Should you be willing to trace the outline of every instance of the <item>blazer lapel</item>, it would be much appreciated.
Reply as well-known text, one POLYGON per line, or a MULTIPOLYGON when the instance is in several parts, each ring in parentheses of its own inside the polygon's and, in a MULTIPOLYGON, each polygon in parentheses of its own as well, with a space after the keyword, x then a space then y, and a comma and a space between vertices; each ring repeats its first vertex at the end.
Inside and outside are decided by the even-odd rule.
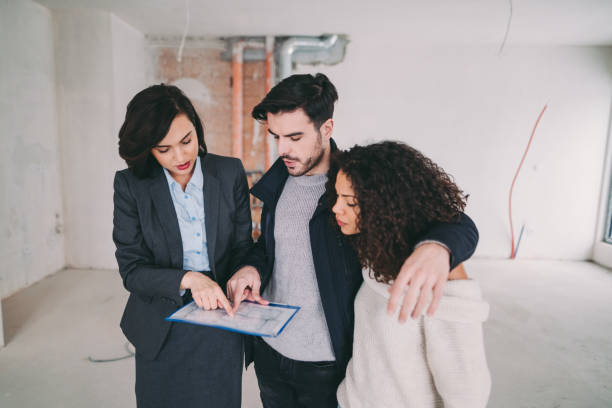
POLYGON ((215 252, 217 233, 219 210, 220 191, 218 179, 215 177, 214 170, 212 169, 206 156, 201 159, 203 178, 204 209, 205 215, 205 225, 209 263, 213 275, 216 277, 215 256, 215 252))
POLYGON ((159 216, 161 225, 164 231, 167 245, 169 252, 172 265, 183 268, 183 255, 182 240, 176 212, 169 189, 168 183, 162 169, 158 168, 159 171, 152 181, 152 184, 150 188, 151 198, 159 216))

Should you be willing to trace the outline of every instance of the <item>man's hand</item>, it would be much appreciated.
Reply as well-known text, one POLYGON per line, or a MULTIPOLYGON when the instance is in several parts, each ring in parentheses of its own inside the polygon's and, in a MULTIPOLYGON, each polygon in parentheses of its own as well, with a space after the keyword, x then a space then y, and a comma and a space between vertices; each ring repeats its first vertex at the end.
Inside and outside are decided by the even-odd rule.
POLYGON ((216 282, 200 272, 188 271, 183 277, 180 284, 180 289, 183 290, 190 289, 193 298, 198 307, 208 310, 213 310, 221 307, 225 309, 229 316, 233 316, 234 314, 230 304, 223 291, 216 282))
POLYGON ((244 266, 236 272, 228 282, 227 285, 227 291, 228 297, 233 303, 233 311, 236 311, 241 302, 246 299, 252 301, 265 305, 269 304, 269 302, 260 297, 261 278, 256 268, 252 266, 244 266))
POLYGON ((450 252, 444 247, 436 243, 427 243, 418 247, 404 262, 397 277, 389 290, 390 294, 387 310, 388 314, 393 315, 400 301, 404 288, 409 285, 403 300, 399 316, 400 323, 406 322, 408 315, 412 312, 411 317, 415 319, 420 316, 433 293, 433 298, 427 312, 428 317, 435 313, 441 299, 444 287, 448 279, 450 266, 450 252))

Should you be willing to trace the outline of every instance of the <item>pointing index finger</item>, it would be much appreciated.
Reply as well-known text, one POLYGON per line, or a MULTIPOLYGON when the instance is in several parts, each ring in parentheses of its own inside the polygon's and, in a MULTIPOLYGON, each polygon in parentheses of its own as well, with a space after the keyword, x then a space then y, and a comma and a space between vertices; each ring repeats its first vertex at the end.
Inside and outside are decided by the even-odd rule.
POLYGON ((224 295, 220 295, 217 299, 217 304, 221 307, 223 307, 229 316, 233 317, 235 313, 231 306, 229 301, 224 295))
POLYGON ((261 304, 265 305, 269 304, 269 302, 261 297, 260 294, 260 287, 261 283, 257 281, 253 283, 253 286, 251 292, 253 299, 257 302, 261 304))

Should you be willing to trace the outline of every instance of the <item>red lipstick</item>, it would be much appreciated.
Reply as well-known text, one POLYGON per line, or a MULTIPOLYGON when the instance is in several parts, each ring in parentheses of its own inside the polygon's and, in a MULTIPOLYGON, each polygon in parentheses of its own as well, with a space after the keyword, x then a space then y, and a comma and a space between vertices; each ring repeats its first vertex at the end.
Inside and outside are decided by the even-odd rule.
POLYGON ((188 169, 190 165, 190 161, 187 162, 181 165, 178 165, 177 168, 182 171, 188 169))

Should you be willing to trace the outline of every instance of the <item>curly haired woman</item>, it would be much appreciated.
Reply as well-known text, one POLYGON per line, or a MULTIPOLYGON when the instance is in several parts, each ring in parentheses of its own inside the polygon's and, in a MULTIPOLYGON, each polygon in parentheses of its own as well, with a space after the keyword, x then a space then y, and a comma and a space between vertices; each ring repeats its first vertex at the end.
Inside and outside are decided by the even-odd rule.
POLYGON ((364 281, 355 300, 355 320, 353 356, 347 368, 346 376, 338 388, 337 397, 342 408, 369 407, 435 407, 472 408, 485 407, 489 397, 491 381, 484 350, 482 326, 488 315, 488 304, 483 300, 478 283, 468 278, 462 270, 452 270, 445 286, 438 311, 434 317, 422 316, 403 324, 386 312, 388 289, 395 278, 403 260, 410 254, 421 235, 435 223, 452 221, 464 209, 466 197, 443 170, 417 150, 398 142, 383 142, 365 146, 356 146, 333 157, 327 188, 337 223, 342 233, 349 236, 362 265, 364 281))

